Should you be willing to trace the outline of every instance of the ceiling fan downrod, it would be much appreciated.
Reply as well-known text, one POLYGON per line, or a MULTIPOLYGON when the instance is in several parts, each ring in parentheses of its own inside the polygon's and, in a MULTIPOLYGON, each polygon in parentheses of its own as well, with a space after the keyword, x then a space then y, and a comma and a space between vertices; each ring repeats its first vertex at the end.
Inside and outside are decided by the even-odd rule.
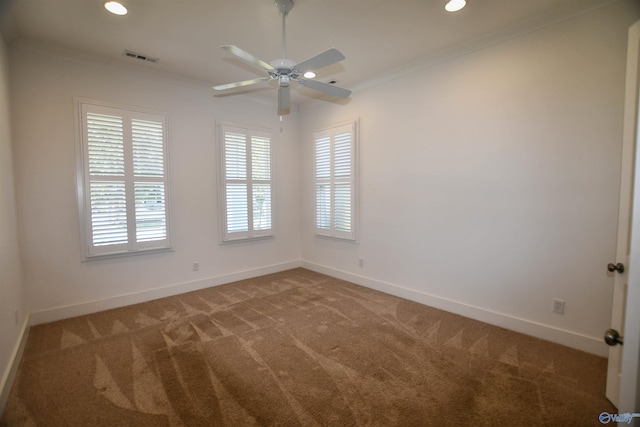
POLYGON ((282 59, 286 59, 286 17, 291 9, 292 9, 294 5, 293 0, 275 0, 275 5, 279 11, 279 12, 282 17, 282 52, 283 54, 282 59))

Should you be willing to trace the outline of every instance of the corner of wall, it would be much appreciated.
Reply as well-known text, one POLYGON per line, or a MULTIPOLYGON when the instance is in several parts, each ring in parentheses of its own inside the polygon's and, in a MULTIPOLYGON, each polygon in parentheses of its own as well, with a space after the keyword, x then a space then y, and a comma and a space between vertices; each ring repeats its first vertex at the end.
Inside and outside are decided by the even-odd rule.
POLYGON ((407 288, 399 284, 389 283, 354 274, 323 265, 302 260, 302 267, 314 271, 331 276, 415 302, 489 324, 579 350, 602 357, 607 357, 608 349, 602 340, 520 318, 447 299, 416 290, 407 288))
POLYGON ((30 327, 30 316, 27 314, 22 325, 18 339, 11 354, 9 362, 5 371, 0 379, 0 418, 2 416, 10 394, 15 378, 17 370, 21 360, 29 333, 30 327))

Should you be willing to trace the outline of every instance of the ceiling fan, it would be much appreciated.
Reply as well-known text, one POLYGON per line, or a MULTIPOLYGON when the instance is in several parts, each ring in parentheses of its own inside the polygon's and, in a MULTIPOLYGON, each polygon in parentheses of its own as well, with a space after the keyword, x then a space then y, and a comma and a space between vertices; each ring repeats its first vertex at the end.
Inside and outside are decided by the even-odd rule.
POLYGON ((286 58, 286 17, 294 5, 293 0, 275 0, 275 4, 282 18, 282 58, 274 60, 268 63, 233 45, 225 45, 221 47, 242 60, 264 70, 268 76, 259 78, 214 86, 213 89, 219 91, 249 86, 265 82, 278 81, 278 115, 284 115, 290 113, 290 83, 295 82, 302 86, 341 98, 346 98, 351 94, 349 90, 325 83, 305 78, 304 73, 313 70, 317 70, 345 59, 344 55, 336 49, 332 48, 297 64, 293 61, 286 58))

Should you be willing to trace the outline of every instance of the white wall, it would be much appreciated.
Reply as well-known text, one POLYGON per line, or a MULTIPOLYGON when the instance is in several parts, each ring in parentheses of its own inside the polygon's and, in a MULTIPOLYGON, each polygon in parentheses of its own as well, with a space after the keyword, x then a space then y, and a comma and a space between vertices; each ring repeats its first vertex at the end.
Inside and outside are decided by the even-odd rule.
POLYGON ((294 114, 283 122, 282 130, 273 105, 266 105, 240 98, 214 98, 209 87, 199 83, 182 81, 154 73, 148 68, 126 68, 81 55, 64 52, 55 52, 54 48, 18 42, 11 49, 12 106, 16 161, 16 183, 24 258, 24 277, 28 291, 28 301, 34 323, 136 302, 203 287, 234 279, 297 266, 299 261, 299 205, 297 123, 294 114), (172 200, 173 252, 82 262, 75 184, 76 158, 76 136, 74 122, 74 96, 170 112, 170 175, 172 200), (251 243, 219 245, 218 226, 215 142, 215 120, 270 127, 273 131, 275 173, 275 216, 276 237, 251 243), (199 262, 199 272, 192 272, 193 261, 199 262))
POLYGON ((0 413, 1 413, 9 393, 5 388, 5 384, 11 384, 12 370, 17 355, 27 319, 17 229, 18 222, 16 212, 16 207, 14 187, 14 173, 12 152, 9 101, 9 71, 7 47, 3 39, 0 35, 0 413), (19 318, 14 317, 17 309, 19 318))
POLYGON ((607 349, 600 338, 609 325, 613 277, 605 268, 615 258, 627 28, 640 17, 638 2, 621 1, 561 23, 451 59, 354 94, 348 106, 318 104, 301 108, 303 171, 312 171, 312 130, 353 117, 360 117, 360 239, 357 245, 313 237, 312 230, 312 174, 304 173, 302 256, 306 266, 442 308, 604 355, 607 349), (552 298, 566 300, 565 315, 551 313, 552 298))

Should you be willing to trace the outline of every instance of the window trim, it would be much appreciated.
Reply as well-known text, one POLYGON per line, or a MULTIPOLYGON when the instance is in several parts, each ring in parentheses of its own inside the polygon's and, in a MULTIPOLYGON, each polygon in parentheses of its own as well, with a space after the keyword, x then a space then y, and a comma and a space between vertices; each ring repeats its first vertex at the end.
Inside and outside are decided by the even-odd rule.
MULTIPOLYGON (((336 123, 317 130, 313 132, 313 157, 313 169, 312 167, 313 175, 312 181, 314 186, 311 193, 313 198, 313 227, 316 237, 332 239, 354 243, 358 243, 359 193, 358 185, 359 167, 359 118, 355 119, 336 123), (331 137, 330 158, 332 172, 334 165, 334 136, 343 129, 351 126, 351 176, 349 181, 351 185, 351 230, 347 232, 335 229, 334 218, 335 212, 333 203, 334 199, 334 193, 332 189, 331 194, 331 201, 332 205, 330 215, 330 229, 318 228, 318 212, 316 187, 318 183, 317 173, 316 144, 320 136, 326 135, 331 137)), ((329 182, 332 188, 336 178, 331 174, 329 182)))
MULTIPOLYGON (((80 240, 83 261, 147 254, 161 252, 172 251, 172 220, 170 165, 170 137, 169 116, 168 112, 82 98, 74 97, 74 127, 76 135, 76 191, 77 197, 80 240), (102 250, 97 250, 92 241, 90 195, 87 193, 90 181, 88 169, 88 147, 86 141, 86 129, 85 112, 87 108, 98 110, 114 109, 123 112, 123 117, 133 116, 138 119, 154 119, 161 118, 163 126, 163 151, 164 177, 161 181, 164 185, 166 238, 160 241, 140 242, 133 242, 126 244, 104 246, 102 250)), ((133 194, 127 194, 127 215, 133 214, 135 219, 135 204, 130 207, 133 194)), ((133 175, 122 178, 135 184, 133 175)), ((128 227, 135 229, 135 222, 128 227)), ((124 130, 125 134, 129 134, 131 130, 124 130)))
MULTIPOLYGON (((216 122, 216 151, 218 171, 218 202, 219 244, 226 244, 273 238, 275 234, 275 214, 274 163, 274 134, 271 128, 228 122, 216 122), (269 141, 269 158, 270 177, 268 184, 270 188, 270 228, 262 230, 256 230, 252 228, 252 203, 251 192, 247 190, 247 210, 249 229, 243 232, 228 232, 227 211, 226 182, 227 184, 225 157, 225 130, 229 128, 245 132, 245 136, 250 136, 254 133, 268 135, 269 141)), ((244 181, 248 183, 255 182, 250 176, 252 169, 250 158, 250 146, 247 155, 247 176, 244 181)))

